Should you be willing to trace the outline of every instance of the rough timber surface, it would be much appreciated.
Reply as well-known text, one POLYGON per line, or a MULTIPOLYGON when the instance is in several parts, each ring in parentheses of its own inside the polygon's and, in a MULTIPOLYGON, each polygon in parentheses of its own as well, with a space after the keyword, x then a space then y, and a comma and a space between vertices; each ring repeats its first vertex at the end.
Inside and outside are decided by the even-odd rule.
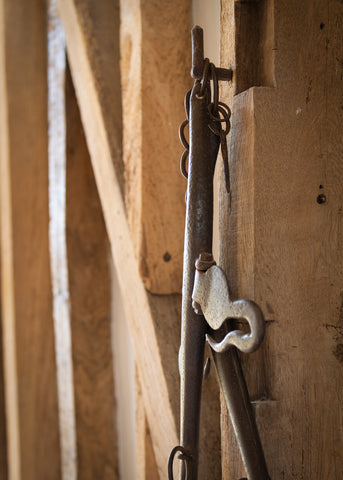
POLYGON ((108 480, 115 480, 119 479, 117 456, 117 446, 115 396, 111 340, 111 291, 109 265, 109 246, 100 204, 71 78, 69 72, 66 79, 66 127, 67 149, 66 188, 66 230, 71 326, 76 429, 77 449, 78 478, 85 480, 101 479, 108 480))
POLYGON ((6 428, 5 405, 4 379, 4 371, 2 337, 2 329, 1 312, 0 315, 0 479, 7 480, 7 451, 6 428))
MULTIPOLYGON (((265 42, 274 52, 274 71, 275 89, 258 83, 232 98, 232 129, 230 145, 230 161, 232 176, 232 204, 223 215, 222 230, 222 253, 235 297, 252 298, 261 306, 267 321, 267 335, 262 351, 242 359, 254 405, 271 479, 340 479, 343 471, 343 447, 342 414, 343 394, 342 327, 343 239, 342 235, 343 179, 343 107, 341 94, 343 85, 343 3, 331 0, 297 1, 274 0, 264 2, 274 26, 273 43, 265 42)), ((225 443, 226 468, 224 479, 233 480, 244 475, 229 422, 229 438, 225 443)), ((223 22, 229 30, 236 27, 226 16, 226 11, 233 8, 233 2, 225 1, 222 6, 223 22)), ((222 56, 231 46, 222 29, 222 56)))
MULTIPOLYGON (((58 5, 65 31, 68 56, 70 63, 72 76, 99 194, 114 261, 123 298, 125 312, 133 343, 151 437, 160 478, 165 478, 167 461, 170 449, 178 443, 177 426, 179 419, 178 412, 179 399, 178 390, 179 380, 177 356, 179 344, 180 295, 154 295, 147 292, 140 277, 125 211, 121 175, 117 177, 118 159, 112 157, 121 154, 121 129, 120 124, 113 130, 113 122, 110 118, 114 111, 120 114, 119 70, 113 77, 106 77, 108 70, 101 67, 108 62, 113 62, 119 66, 119 51, 106 52, 106 35, 96 35, 101 25, 106 24, 105 31, 110 32, 111 38, 118 29, 118 10, 114 9, 114 15, 105 15, 91 16, 91 2, 58 0, 58 5), (104 91, 104 85, 115 90, 114 103, 110 112, 104 91), (95 52, 104 52, 103 62, 96 61, 95 52), (94 36, 89 36, 90 30, 94 36)), ((219 450, 213 440, 217 438, 217 422, 213 420, 213 414, 216 410, 211 402, 203 417, 204 449, 216 451, 216 455, 208 456, 202 472, 204 479, 209 477, 218 463, 219 450)))
POLYGON ((53 332, 51 283, 49 260, 48 229, 48 160, 46 18, 45 3, 40 1, 27 2, 2 0, 0 4, 0 55, 1 68, 0 88, 1 182, 1 250, 3 330, 9 478, 14 480, 60 479, 60 458, 56 378, 53 332))
POLYGON ((123 149, 125 168, 125 188, 127 213, 135 251, 141 276, 147 289, 157 294, 181 293, 183 238, 185 205, 184 200, 186 185, 185 180, 179 172, 179 159, 183 149, 178 138, 178 128, 185 117, 183 98, 192 83, 190 76, 190 53, 191 1, 121 0, 121 75, 123 106, 123 149))

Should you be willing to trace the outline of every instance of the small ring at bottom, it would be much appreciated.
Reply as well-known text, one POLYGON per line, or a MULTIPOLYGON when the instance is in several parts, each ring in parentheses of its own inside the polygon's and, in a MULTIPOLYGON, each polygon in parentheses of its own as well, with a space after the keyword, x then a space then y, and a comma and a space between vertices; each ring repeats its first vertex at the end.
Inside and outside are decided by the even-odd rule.
POLYGON ((168 462, 168 480, 174 480, 173 473, 173 465, 175 456, 177 452, 180 452, 180 455, 178 457, 180 460, 185 461, 186 469, 186 475, 184 479, 182 480, 187 480, 188 464, 191 460, 191 458, 187 453, 184 447, 180 446, 175 446, 171 451, 169 455, 168 462))

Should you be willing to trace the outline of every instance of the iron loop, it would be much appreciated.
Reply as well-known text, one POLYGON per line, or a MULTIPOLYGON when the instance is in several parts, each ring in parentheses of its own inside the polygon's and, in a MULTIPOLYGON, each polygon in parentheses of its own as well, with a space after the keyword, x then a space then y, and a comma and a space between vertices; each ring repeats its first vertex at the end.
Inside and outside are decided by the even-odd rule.
POLYGON ((207 84, 208 86, 209 75, 209 71, 210 63, 208 58, 205 58, 204 61, 204 68, 202 78, 200 83, 201 87, 199 92, 200 93, 196 94, 197 98, 204 98, 206 92, 207 84))
POLYGON ((169 455, 168 462, 168 480, 174 480, 173 471, 173 465, 175 456, 177 452, 179 452, 178 459, 185 462, 185 470, 186 470, 184 478, 181 480, 187 480, 188 474, 188 465, 191 460, 191 458, 187 453, 184 447, 180 446, 175 446, 171 451, 169 455))
POLYGON ((219 91, 218 81, 216 69, 214 64, 212 63, 210 63, 210 67, 212 80, 213 86, 213 108, 215 115, 218 111, 218 107, 219 91))
POLYGON ((190 102, 190 98, 192 89, 190 89, 186 94, 184 100, 184 106, 187 120, 189 121, 190 102))
POLYGON ((183 176, 187 179, 188 179, 187 161, 189 153, 189 151, 187 150, 185 150, 182 155, 181 157, 180 164, 180 169, 183 176))
POLYGON ((230 117, 231 113, 228 107, 222 102, 218 102, 218 115, 216 116, 213 111, 213 103, 209 104, 208 109, 210 118, 213 121, 212 126, 210 123, 209 127, 214 134, 220 136, 222 131, 226 136, 230 130, 230 117), (220 123, 225 123, 225 129, 223 130, 220 123), (215 129, 214 124, 220 124, 215 129))
POLYGON ((184 130, 189 123, 189 122, 188 118, 181 123, 181 124, 179 128, 179 137, 182 144, 185 148, 185 149, 189 150, 189 144, 186 139, 185 137, 184 130))

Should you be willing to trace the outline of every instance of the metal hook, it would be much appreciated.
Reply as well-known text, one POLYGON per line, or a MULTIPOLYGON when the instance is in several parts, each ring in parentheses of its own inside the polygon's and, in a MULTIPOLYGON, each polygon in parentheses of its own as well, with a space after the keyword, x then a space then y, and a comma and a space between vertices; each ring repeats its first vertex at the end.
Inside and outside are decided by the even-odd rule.
MULTIPOLYGON (((194 26, 191 32, 192 44, 192 63, 191 76, 196 79, 201 80, 204 69, 204 57, 203 34, 203 29, 199 26, 194 26)), ((232 69, 216 68, 216 73, 218 80, 225 81, 231 81, 232 79, 233 73, 232 69)))
POLYGON ((213 265, 205 271, 201 270, 197 267, 194 283, 194 287, 192 297, 193 301, 200 305, 202 313, 210 327, 214 330, 219 329, 226 319, 246 319, 250 328, 250 333, 245 333, 239 330, 230 331, 220 342, 216 342, 210 335, 205 336, 212 349, 219 353, 226 351, 230 347, 234 346, 244 353, 250 353, 256 350, 261 344, 263 340, 265 331, 265 324, 263 315, 260 309, 253 301, 247 300, 239 300, 232 302, 230 299, 228 286, 225 274, 220 267, 213 265))

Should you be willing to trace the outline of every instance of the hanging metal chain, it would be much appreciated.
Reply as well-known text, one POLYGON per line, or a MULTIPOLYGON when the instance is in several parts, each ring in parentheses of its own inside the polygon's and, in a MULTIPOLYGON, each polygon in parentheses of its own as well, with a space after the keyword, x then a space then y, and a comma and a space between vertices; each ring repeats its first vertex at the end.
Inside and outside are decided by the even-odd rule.
MULTIPOLYGON (((212 82, 212 101, 208 107, 210 121, 208 126, 214 134, 220 137, 220 143, 223 162, 226 190, 230 195, 230 179, 227 140, 226 138, 230 130, 230 122, 231 112, 229 107, 224 103, 219 101, 219 92, 218 79, 215 66, 207 57, 204 61, 204 68, 202 78, 200 81, 201 88, 196 97, 201 98, 206 94, 206 89, 210 89, 210 79, 212 82)), ((189 104, 191 89, 186 94, 184 102, 186 115, 186 119, 180 124, 179 133, 180 140, 185 149, 181 157, 180 166, 181 172, 186 179, 188 178, 187 162, 189 153, 189 145, 185 135, 185 129, 189 123, 189 104)))

